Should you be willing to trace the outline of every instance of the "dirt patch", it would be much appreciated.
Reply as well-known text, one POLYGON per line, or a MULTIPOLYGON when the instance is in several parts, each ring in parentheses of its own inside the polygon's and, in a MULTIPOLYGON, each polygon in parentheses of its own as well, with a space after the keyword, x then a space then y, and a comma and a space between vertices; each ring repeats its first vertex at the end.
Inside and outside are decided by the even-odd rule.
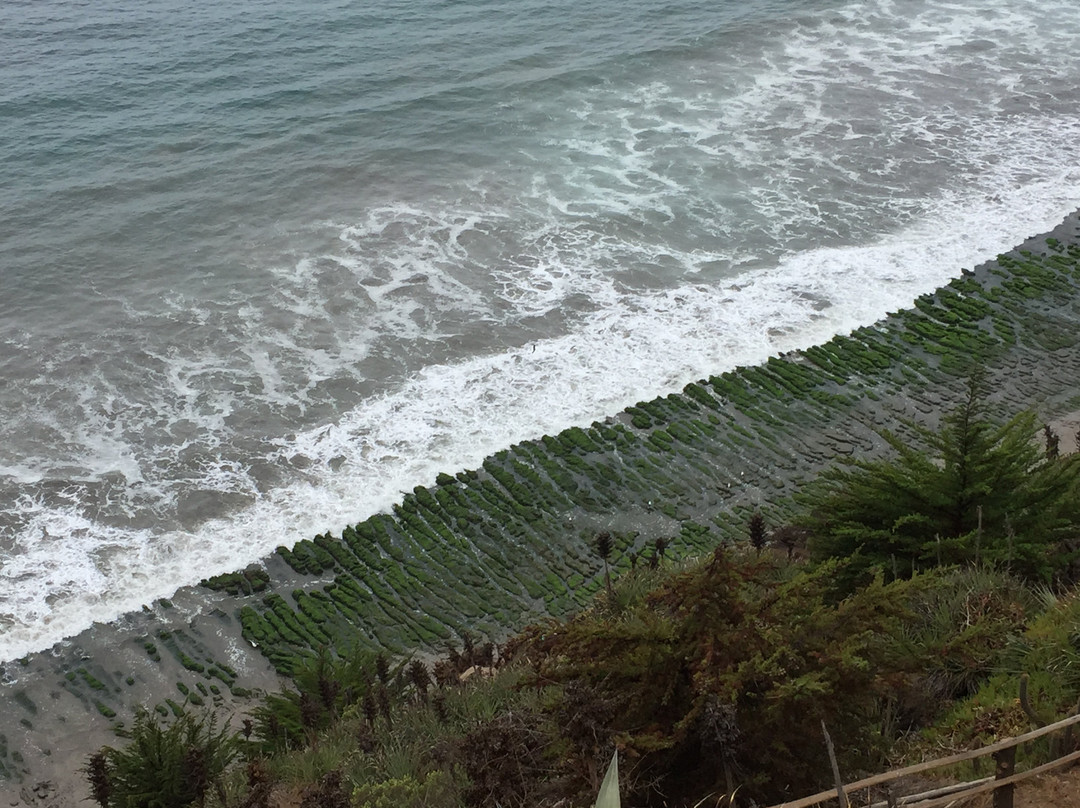
MULTIPOLYGON (((1052 772, 1023 781, 1016 785, 1013 804, 1014 808, 1080 808, 1080 767, 1072 767, 1062 771, 1052 772)), ((993 808, 993 794, 984 793, 965 801, 958 800, 952 808, 993 808)))
POLYGON ((1080 768, 1072 768, 1064 772, 1049 774, 1036 777, 1029 781, 1019 784, 1015 793, 1014 808, 1080 808, 1080 768))
POLYGON ((1049 423, 1050 429, 1060 438, 1059 448, 1060 454, 1070 454, 1078 451, 1078 438, 1080 438, 1080 412, 1073 412, 1052 420, 1049 423))

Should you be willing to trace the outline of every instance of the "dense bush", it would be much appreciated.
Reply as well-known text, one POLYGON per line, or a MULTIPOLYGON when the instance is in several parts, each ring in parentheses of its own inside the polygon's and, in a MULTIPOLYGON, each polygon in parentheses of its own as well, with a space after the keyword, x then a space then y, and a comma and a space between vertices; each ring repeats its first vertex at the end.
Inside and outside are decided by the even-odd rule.
POLYGON ((894 642, 908 613, 909 594, 918 581, 886 585, 879 579, 842 601, 834 602, 832 586, 838 563, 798 572, 772 559, 739 558, 720 547, 705 562, 672 575, 631 609, 623 607, 615 620, 598 609, 563 624, 538 626, 513 644, 515 653, 534 659, 533 683, 555 688, 550 706, 559 727, 564 769, 577 775, 576 789, 585 794, 593 787, 614 746, 634 760, 630 793, 635 804, 677 804, 696 795, 725 790, 730 781, 741 783, 746 796, 773 800, 820 785, 828 766, 820 740, 822 719, 845 740, 848 767, 874 766, 888 741, 874 722, 881 701, 905 689, 919 660, 894 642))
POLYGON ((975 567, 940 569, 888 583, 880 575, 848 596, 842 592, 844 562, 833 560, 813 567, 776 554, 720 547, 700 561, 639 565, 599 591, 591 607, 571 620, 540 623, 507 642, 497 666, 493 646, 464 635, 463 646, 432 665, 359 655, 339 660, 324 652, 299 669, 293 689, 268 697, 245 726, 244 742, 184 714, 169 728, 141 717, 125 751, 105 750, 86 769, 96 795, 114 806, 181 806, 204 799, 223 808, 259 805, 268 795, 300 805, 531 806, 590 804, 613 749, 623 758, 621 786, 631 805, 689 805, 739 789, 740 799, 772 802, 818 789, 827 771, 820 722, 830 727, 846 774, 877 770, 896 756, 898 738, 918 753, 919 743, 959 748, 1027 727, 1028 718, 1016 702, 1018 676, 1029 672, 1034 709, 1054 718, 1080 694, 1080 656, 1075 629, 1080 599, 1037 594, 1011 574, 975 567), (223 778, 222 769, 239 748, 260 760, 223 778), (192 777, 192 763, 213 760, 204 776, 192 777), (167 792, 172 802, 152 802, 167 792))
POLYGON ((104 808, 180 808, 194 804, 203 805, 211 792, 221 792, 223 774, 239 752, 239 742, 227 725, 219 727, 213 713, 198 717, 185 712, 170 724, 161 724, 153 713, 139 712, 127 737, 130 742, 122 749, 106 747, 90 758, 86 768, 94 799, 104 808))
POLYGON ((801 497, 808 510, 804 523, 814 532, 810 547, 817 558, 857 558, 851 570, 881 568, 891 575, 908 576, 916 569, 968 562, 993 562, 1033 580, 1049 581, 1067 571, 1079 534, 1076 527, 1080 509, 1080 456, 1048 457, 1035 439, 1039 429, 1034 413, 1024 412, 999 425, 988 417, 974 382, 965 401, 943 419, 943 427, 937 432, 915 424, 907 424, 914 441, 889 432, 881 433, 895 454, 884 460, 854 460, 826 472, 801 497))

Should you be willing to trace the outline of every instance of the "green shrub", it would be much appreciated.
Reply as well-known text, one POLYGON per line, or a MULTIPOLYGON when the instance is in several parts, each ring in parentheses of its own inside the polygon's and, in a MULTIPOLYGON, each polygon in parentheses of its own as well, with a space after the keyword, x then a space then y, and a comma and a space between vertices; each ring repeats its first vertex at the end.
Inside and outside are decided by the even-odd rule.
POLYGON ((356 787, 353 792, 352 803, 357 808, 427 808, 431 806, 448 806, 457 804, 458 787, 451 773, 446 771, 434 770, 419 778, 410 774, 397 778, 364 784, 356 787))
POLYGON ((219 783, 226 769, 239 752, 239 742, 226 726, 218 728, 214 715, 197 717, 184 713, 169 725, 163 725, 150 712, 139 711, 131 730, 125 733, 130 742, 121 749, 106 747, 89 761, 85 770, 96 793, 108 793, 108 799, 101 806, 112 808, 186 808, 193 803, 201 803, 215 783, 219 783))
MULTIPOLYGON (((547 704, 561 740, 554 745, 569 760, 599 764, 594 751, 612 742, 636 760, 636 766, 661 778, 652 782, 675 804, 690 803, 724 783, 716 761, 727 758, 733 771, 744 772, 744 793, 755 800, 774 801, 791 789, 796 793, 823 785, 828 768, 818 741, 822 717, 845 738, 845 769, 880 766, 886 742, 872 719, 883 699, 891 698, 918 658, 896 652, 895 634, 902 623, 912 582, 885 585, 878 579, 840 603, 832 603, 838 563, 793 575, 782 563, 766 557, 741 560, 720 547, 708 560, 666 577, 653 592, 642 593, 637 585, 659 572, 637 572, 606 596, 607 605, 559 626, 543 625, 522 641, 521 654, 532 661, 535 683, 560 688, 547 704), (771 773, 783 771, 783 786, 772 781, 771 773)), ((630 786, 627 797, 644 803, 646 796, 630 786)), ((577 786, 586 793, 592 786, 584 779, 577 786)))
POLYGON ((800 500, 810 509, 804 523, 815 533, 811 548, 818 558, 858 557, 856 568, 865 571, 875 566, 897 575, 909 576, 914 569, 945 564, 990 561, 1012 569, 1030 580, 1048 581, 1068 561, 1068 528, 1080 515, 1080 456, 1048 460, 1034 440, 1038 423, 1033 412, 1022 413, 999 425, 987 415, 976 380, 971 383, 966 400, 946 415, 938 432, 912 423, 905 424, 916 438, 881 432, 896 456, 872 461, 855 460, 829 470, 803 492, 800 500))

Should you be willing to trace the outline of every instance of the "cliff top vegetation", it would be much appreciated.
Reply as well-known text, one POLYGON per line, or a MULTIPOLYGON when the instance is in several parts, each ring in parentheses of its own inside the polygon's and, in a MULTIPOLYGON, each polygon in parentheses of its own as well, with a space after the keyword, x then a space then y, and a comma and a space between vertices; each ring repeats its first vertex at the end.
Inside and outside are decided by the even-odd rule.
MULTIPOLYGON (((904 438, 886 433, 892 457, 839 465, 805 486, 801 519, 769 530, 759 513, 749 519, 744 543, 715 542, 712 551, 693 559, 668 559, 660 546, 608 581, 586 608, 568 619, 537 622, 498 647, 466 635, 441 658, 322 651, 296 672, 292 688, 270 695, 235 728, 189 709, 167 725, 146 713, 131 727, 127 746, 102 749, 86 764, 93 797, 101 806, 301 806, 591 806, 612 753, 619 754, 623 804, 639 806, 764 805, 815 791, 831 778, 820 733, 823 720, 836 742, 842 770, 856 776, 933 750, 967 748, 1074 709, 1080 689, 1075 558, 1080 539, 1080 457, 1057 455, 1053 441, 1038 443, 1038 422, 1028 412, 998 424, 987 415, 977 382, 936 431, 909 424, 904 438), (1022 703, 1017 697, 1021 674, 1029 678, 1022 703)), ((616 550, 611 537, 600 535, 596 550, 606 562, 616 550)), ((1030 763, 1048 751, 1035 744, 1023 753, 1030 763)))

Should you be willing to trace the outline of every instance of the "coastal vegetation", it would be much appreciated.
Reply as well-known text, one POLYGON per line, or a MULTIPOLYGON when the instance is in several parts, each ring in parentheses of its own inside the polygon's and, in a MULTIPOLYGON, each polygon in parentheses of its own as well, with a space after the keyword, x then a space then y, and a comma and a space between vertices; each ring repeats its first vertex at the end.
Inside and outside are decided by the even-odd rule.
MULTIPOLYGON (((1080 532, 1074 509, 1080 492, 1080 455, 1063 456, 1042 447, 1030 412, 997 424, 985 415, 977 378, 937 430, 918 427, 923 446, 890 441, 894 454, 875 461, 850 461, 807 483, 801 522, 772 532, 800 529, 810 536, 810 557, 795 557, 765 536, 762 516, 754 512, 737 543, 701 526, 693 542, 710 549, 680 561, 664 561, 665 546, 606 582, 576 615, 534 623, 498 647, 465 633, 443 658, 396 658, 357 647, 343 654, 322 645, 293 670, 292 688, 266 697, 232 736, 188 708, 164 730, 148 713, 137 718, 128 747, 103 750, 88 761, 87 773, 99 805, 126 808, 157 805, 523 806, 591 805, 613 752, 622 759, 620 788, 628 804, 647 806, 713 804, 767 804, 814 791, 829 781, 821 723, 837 738, 840 763, 847 772, 869 772, 930 749, 961 749, 1071 710, 1080 695, 1080 657, 1073 628, 1080 607, 1069 562, 1080 532), (226 767, 233 754, 245 757, 246 767, 226 767), (154 788, 146 785, 152 771, 163 772, 154 788)), ((593 544, 598 559, 617 565, 613 535, 601 531, 593 544)), ((1022 762, 1040 759, 1048 749, 1033 745, 1022 762)))

